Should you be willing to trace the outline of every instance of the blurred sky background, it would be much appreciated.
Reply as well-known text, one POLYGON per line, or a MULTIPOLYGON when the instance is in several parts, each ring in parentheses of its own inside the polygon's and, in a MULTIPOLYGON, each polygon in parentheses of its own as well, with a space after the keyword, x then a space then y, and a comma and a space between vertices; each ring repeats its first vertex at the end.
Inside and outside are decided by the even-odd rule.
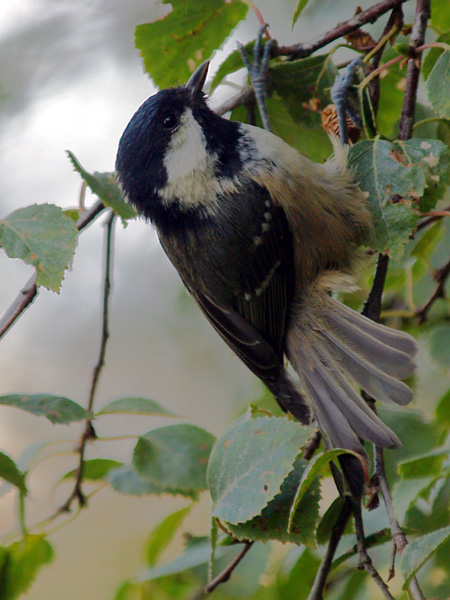
MULTIPOLYGON (((50 202, 66 208, 77 204, 80 182, 64 151, 70 149, 88 171, 112 171, 119 137, 134 111, 154 90, 134 46, 134 27, 169 12, 169 7, 144 0, 0 0, 0 217, 29 204, 50 202)), ((259 393, 259 386, 207 323, 182 289, 177 275, 163 254, 151 226, 134 221, 125 229, 117 222, 113 290, 107 363, 98 391, 97 407, 114 398, 131 395, 154 398, 166 407, 219 434, 240 409, 259 393)), ((0 393, 47 393, 63 395, 85 405, 99 346, 104 215, 82 233, 72 267, 67 273, 60 296, 42 289, 35 302, 2 341, 0 349, 0 393)), ((130 498, 103 490, 77 520, 52 534, 50 540, 56 550, 56 562, 42 570, 28 596, 32 600, 47 600, 53 597, 88 600, 112 598, 119 583, 139 568, 141 546, 152 526, 170 510, 187 504, 181 499, 130 498)), ((364 7, 374 2, 312 0, 293 31, 289 29, 296 0, 257 1, 273 37, 284 43, 306 41, 352 15, 358 3, 364 7)), ((81 426, 53 426, 46 420, 1 407, 0 448, 16 459, 30 443, 44 440, 77 439, 81 426)), ((62 456, 46 461, 31 477, 32 502, 28 514, 32 522, 47 516, 67 495, 69 487, 52 488, 58 477, 76 466, 75 458, 62 456)), ((32 273, 31 268, 0 253, 0 309, 2 314, 32 273)), ((157 421, 110 416, 97 429, 102 436, 147 432, 157 421)), ((246 21, 239 26, 227 44, 228 51, 235 48, 236 40, 244 42, 255 37, 259 22, 251 10, 246 21)), ((0 499, 0 533, 10 531, 15 519, 12 493, 0 499)), ((95 454, 128 461, 132 442, 99 446, 95 454)), ((199 509, 192 514, 192 522, 206 534, 209 526, 207 510, 199 509)))

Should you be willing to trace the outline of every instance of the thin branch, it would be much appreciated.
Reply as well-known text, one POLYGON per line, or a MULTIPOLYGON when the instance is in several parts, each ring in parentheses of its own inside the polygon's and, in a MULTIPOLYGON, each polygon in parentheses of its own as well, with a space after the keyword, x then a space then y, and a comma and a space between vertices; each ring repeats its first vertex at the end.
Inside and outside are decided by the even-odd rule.
MULTIPOLYGON (((109 337, 109 309, 111 289, 112 257, 113 236, 115 219, 115 215, 112 210, 106 222, 105 249, 105 261, 104 274, 103 297, 101 340, 98 359, 93 371, 87 409, 90 413, 93 409, 95 398, 95 394, 101 373, 105 363, 105 359, 106 349, 109 337)), ((96 433, 91 420, 88 418, 78 446, 79 460, 75 484, 72 492, 64 504, 60 507, 59 512, 69 511, 73 501, 76 499, 80 507, 86 506, 86 498, 82 490, 82 485, 84 474, 84 459, 86 447, 88 442, 96 438, 96 433)))
POLYGON ((445 286, 450 274, 450 260, 443 267, 435 272, 434 278, 437 282, 436 288, 428 299, 421 308, 416 311, 416 317, 418 317, 418 323, 423 324, 427 319, 429 311, 436 301, 445 297, 445 286))
POLYGON ((219 585, 229 580, 233 572, 249 550, 252 546, 254 542, 249 541, 244 543, 244 546, 242 550, 230 564, 220 573, 211 581, 207 584, 204 590, 204 593, 208 594, 213 592, 219 585))
POLYGON ((330 540, 327 547, 326 553, 322 561, 309 594, 307 600, 323 600, 323 593, 332 564, 335 553, 349 519, 352 514, 352 501, 347 497, 345 497, 343 506, 336 522, 332 529, 330 540))
POLYGON ((335 40, 348 34, 368 23, 373 23, 379 19, 379 17, 407 1, 408 0, 383 0, 383 1, 359 13, 348 20, 338 24, 336 27, 308 42, 287 46, 274 47, 272 51, 272 56, 288 55, 293 59, 303 58, 309 56, 317 50, 327 45, 335 40))
POLYGON ((216 113, 221 116, 226 113, 233 110, 239 106, 249 104, 253 104, 255 101, 255 97, 253 89, 251 86, 245 86, 238 94, 226 101, 215 110, 216 113))
MULTIPOLYGON (((36 274, 33 274, 20 291, 14 301, 6 311, 0 321, 0 340, 15 322, 32 302, 38 294, 38 290, 36 284, 36 274)), ((90 224, 104 208, 103 204, 99 199, 93 206, 80 217, 76 224, 79 231, 83 230, 86 226, 90 224)))

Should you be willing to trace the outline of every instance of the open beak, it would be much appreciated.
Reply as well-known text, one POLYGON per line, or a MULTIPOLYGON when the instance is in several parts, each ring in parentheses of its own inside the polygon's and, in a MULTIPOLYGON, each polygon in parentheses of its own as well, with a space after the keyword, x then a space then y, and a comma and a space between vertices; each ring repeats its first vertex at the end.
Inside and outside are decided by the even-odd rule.
POLYGON ((185 88, 190 91, 192 99, 196 101, 201 97, 203 88, 206 78, 209 66, 209 60, 206 60, 197 67, 190 77, 188 81, 185 85, 185 88))

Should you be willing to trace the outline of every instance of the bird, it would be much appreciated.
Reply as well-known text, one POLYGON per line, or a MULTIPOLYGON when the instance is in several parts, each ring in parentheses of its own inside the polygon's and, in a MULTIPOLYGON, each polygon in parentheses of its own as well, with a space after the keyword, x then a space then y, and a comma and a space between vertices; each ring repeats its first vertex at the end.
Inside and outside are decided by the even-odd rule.
POLYGON ((203 90, 210 64, 207 60, 194 71, 185 85, 164 89, 149 97, 137 110, 120 137, 115 170, 123 194, 139 214, 155 226, 162 247, 206 318, 244 364, 266 385, 283 410, 305 425, 317 424, 327 448, 343 448, 363 455, 365 441, 387 449, 402 446, 398 437, 361 398, 359 387, 375 400, 406 406, 414 392, 403 382, 414 372, 417 343, 410 335, 374 322, 340 302, 335 293, 355 289, 355 270, 361 259, 361 246, 373 234, 373 224, 366 194, 359 188, 347 163, 347 151, 335 143, 334 156, 323 164, 313 162, 272 133, 257 127, 218 116, 209 106, 203 90))

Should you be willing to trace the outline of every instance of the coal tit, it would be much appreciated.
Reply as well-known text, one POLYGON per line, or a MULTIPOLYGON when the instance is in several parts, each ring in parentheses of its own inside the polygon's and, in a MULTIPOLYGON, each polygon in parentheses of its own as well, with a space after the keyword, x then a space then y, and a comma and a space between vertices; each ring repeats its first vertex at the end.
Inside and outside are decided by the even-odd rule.
POLYGON ((356 390, 357 385, 377 400, 403 405, 409 403, 413 392, 401 381, 413 373, 416 343, 409 335, 375 323, 330 296, 331 291, 351 288, 353 280, 351 275, 358 249, 371 230, 371 218, 365 198, 347 170, 345 151, 336 147, 335 158, 321 165, 310 161, 278 137, 262 129, 219 117, 209 108, 202 91, 208 68, 207 62, 198 67, 185 86, 163 90, 146 100, 133 116, 120 139, 116 165, 119 182, 129 202, 156 226, 161 244, 188 289, 211 324, 245 364, 269 388, 282 408, 305 424, 315 419, 328 445, 363 452, 359 438, 387 448, 401 445, 397 436, 373 413, 356 390), (288 359, 301 380, 297 384, 286 370, 284 358, 288 359))

